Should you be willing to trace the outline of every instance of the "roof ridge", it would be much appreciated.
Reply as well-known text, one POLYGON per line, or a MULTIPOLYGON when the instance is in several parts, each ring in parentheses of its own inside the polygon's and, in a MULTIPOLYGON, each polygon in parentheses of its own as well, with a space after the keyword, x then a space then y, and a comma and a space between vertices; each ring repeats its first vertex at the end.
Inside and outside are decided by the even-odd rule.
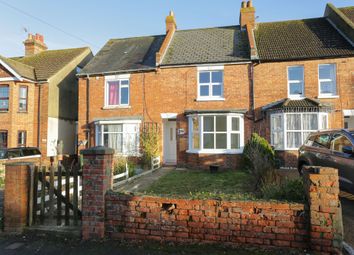
POLYGON ((8 59, 12 59, 14 61, 20 62, 18 61, 16 60, 19 59, 21 60, 25 58, 33 58, 38 56, 42 54, 44 54, 50 52, 57 52, 61 51, 76 50, 80 50, 89 49, 91 48, 87 46, 85 47, 70 48, 62 49, 58 49, 46 50, 36 54, 29 56, 21 56, 11 57, 8 59))
POLYGON ((259 25, 260 24, 266 24, 279 23, 294 22, 304 21, 317 20, 324 20, 327 18, 323 17, 316 17, 314 18, 295 19, 290 20, 276 21, 264 22, 260 22, 256 23, 259 25))

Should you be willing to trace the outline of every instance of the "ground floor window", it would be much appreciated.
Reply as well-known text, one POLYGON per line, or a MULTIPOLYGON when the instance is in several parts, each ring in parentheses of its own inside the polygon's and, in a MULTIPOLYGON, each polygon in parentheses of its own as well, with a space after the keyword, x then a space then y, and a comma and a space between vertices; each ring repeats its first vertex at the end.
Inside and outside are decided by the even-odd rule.
POLYGON ((297 149, 300 147, 310 134, 319 130, 326 129, 328 128, 328 113, 315 113, 307 112, 305 113, 280 113, 272 114, 270 118, 271 130, 271 142, 276 150, 290 150, 297 149))
POLYGON ((131 155, 137 155, 139 152, 139 132, 140 124, 135 122, 131 123, 121 122, 100 122, 96 124, 96 144, 99 145, 109 147, 114 149, 116 154, 131 155))
POLYGON ((239 114, 198 114, 189 116, 189 152, 196 153, 241 153, 244 145, 244 134, 243 115, 239 114))
POLYGON ((8 132, 5 130, 0 130, 0 149, 3 148, 7 148, 8 144, 8 132))

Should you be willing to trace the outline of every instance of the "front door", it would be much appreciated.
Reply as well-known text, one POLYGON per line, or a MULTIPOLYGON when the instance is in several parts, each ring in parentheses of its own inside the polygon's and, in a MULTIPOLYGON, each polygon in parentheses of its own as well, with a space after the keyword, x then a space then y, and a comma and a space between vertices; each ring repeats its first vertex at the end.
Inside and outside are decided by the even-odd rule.
POLYGON ((177 163, 177 155, 176 150, 177 152, 176 145, 176 121, 174 120, 167 120, 165 121, 164 122, 164 136, 163 142, 164 141, 163 147, 164 149, 164 163, 167 164, 173 164, 173 165, 177 163))

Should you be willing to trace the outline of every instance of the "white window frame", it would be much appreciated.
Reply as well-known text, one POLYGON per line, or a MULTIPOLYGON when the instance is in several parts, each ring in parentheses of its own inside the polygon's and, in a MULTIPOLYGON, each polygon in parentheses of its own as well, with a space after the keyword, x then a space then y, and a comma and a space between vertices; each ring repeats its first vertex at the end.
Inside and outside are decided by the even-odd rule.
POLYGON ((197 101, 223 101, 225 100, 224 95, 224 66, 201 66, 197 68, 198 72, 197 73, 197 81, 198 85, 197 92, 198 98, 197 96, 197 101), (213 83, 211 73, 214 71, 222 71, 223 75, 222 76, 222 83, 213 83), (208 83, 200 83, 200 73, 204 73, 202 72, 209 72, 210 76, 210 82, 208 83), (221 96, 214 96, 212 95, 212 91, 213 85, 221 85, 221 96), (208 85, 209 87, 209 95, 207 96, 201 96, 200 93, 200 86, 206 86, 208 85))
MULTIPOLYGON (((275 148, 275 150, 295 150, 299 149, 295 147, 294 148, 290 147, 287 146, 287 133, 290 132, 301 132, 301 141, 305 142, 304 141, 304 133, 312 133, 320 130, 324 130, 322 128, 323 123, 322 122, 322 117, 325 116, 327 125, 326 130, 328 127, 328 113, 320 112, 293 112, 291 113, 277 113, 271 114, 270 118, 275 115, 277 116, 281 115, 282 117, 282 130, 278 131, 283 133, 283 144, 280 148, 275 148), (305 115, 306 114, 317 114, 318 126, 318 130, 304 130, 303 127, 303 115, 305 115), (301 114, 301 130, 288 130, 287 127, 287 115, 291 115, 292 114, 301 114)), ((270 135, 271 141, 271 145, 274 145, 273 137, 273 133, 274 131, 272 126, 272 122, 270 120, 270 129, 271 133, 270 135)))
POLYGON ((326 64, 319 64, 318 67, 318 82, 319 94, 319 98, 338 98, 337 91, 337 68, 336 64, 330 63, 326 64), (335 85, 334 93, 321 93, 321 82, 333 82, 333 80, 331 79, 320 79, 320 67, 322 66, 333 66, 334 68, 334 76, 335 74, 334 81, 334 87, 335 85))
POLYGON ((129 107, 130 103, 130 74, 122 74, 124 75, 119 75, 105 76, 105 86, 104 90, 105 95, 104 106, 106 108, 117 108, 121 107, 124 108, 129 107), (115 105, 110 105, 109 102, 109 82, 119 82, 119 104, 115 105), (121 102, 122 88, 128 88, 128 103, 126 104, 122 104, 121 102), (128 81, 128 84, 123 85, 122 86, 121 81, 128 81))
POLYGON ((123 134, 122 147, 122 151, 121 153, 117 152, 114 153, 118 155, 129 156, 140 156, 140 130, 141 120, 121 120, 119 121, 99 121, 95 122, 95 142, 96 146, 103 146, 104 136, 104 134, 111 133, 109 132, 104 132, 104 125, 117 125, 121 124, 122 126, 122 132, 112 132, 115 133, 121 133, 123 134), (126 131, 126 130, 124 126, 128 124, 133 124, 138 125, 137 134, 137 151, 134 153, 129 153, 125 144, 124 139, 124 134, 130 134, 132 133, 126 131))
POLYGON ((305 96, 305 82, 304 78, 305 74, 304 66, 302 65, 295 65, 293 66, 288 66, 287 69, 287 78, 288 98, 295 99, 303 99, 305 96), (297 94, 294 95, 290 93, 290 88, 291 84, 296 84, 302 81, 300 80, 290 80, 289 73, 289 69, 294 68, 298 68, 296 67, 300 67, 303 69, 302 86, 302 93, 301 95, 297 94))
MULTIPOLYGON (((188 116, 189 144, 189 148, 186 153, 210 154, 242 154, 244 147, 244 114, 231 113, 223 114, 209 113, 211 114, 194 114, 188 116), (226 132, 219 132, 215 131, 215 126, 216 124, 214 120, 214 132, 203 132, 203 121, 205 116, 227 116, 227 132, 226 130, 227 138, 227 149, 203 149, 203 133, 224 133, 226 132), (199 149, 193 149, 193 124, 192 117, 198 117, 199 127, 198 133, 199 135, 199 149), (231 134, 240 134, 240 149, 231 149, 231 134), (240 131, 232 131, 232 118, 235 117, 239 118, 240 131)), ((214 147, 215 145, 215 139, 214 141, 214 147)), ((216 139, 216 136, 213 137, 216 139)))

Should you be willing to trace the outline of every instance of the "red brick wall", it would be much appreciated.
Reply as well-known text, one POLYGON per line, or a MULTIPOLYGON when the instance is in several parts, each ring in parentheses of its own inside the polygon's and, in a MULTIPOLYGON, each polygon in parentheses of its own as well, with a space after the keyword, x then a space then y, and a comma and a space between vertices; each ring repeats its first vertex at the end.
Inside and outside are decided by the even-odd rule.
POLYGON ((125 238, 130 239, 183 242, 218 242, 227 243, 260 245, 295 248, 306 248, 307 233, 304 215, 304 204, 294 204, 267 202, 232 202, 209 200, 191 200, 150 197, 138 197, 116 194, 112 192, 106 195, 106 234, 113 239, 125 238))
MULTIPOLYGON (((90 77, 89 123, 92 123, 94 119, 105 118, 122 117, 141 116, 145 122, 156 122, 162 125, 161 113, 177 113, 177 128, 184 128, 186 134, 177 138, 177 151, 178 165, 190 165, 196 160, 192 159, 199 155, 186 155, 186 151, 188 147, 188 126, 187 119, 184 115, 185 110, 201 110, 211 109, 215 110, 236 109, 249 109, 250 100, 248 76, 248 65, 226 65, 224 68, 224 91, 225 101, 216 101, 200 102, 196 101, 197 95, 197 77, 198 73, 196 67, 190 67, 159 69, 158 72, 154 72, 131 74, 130 83, 130 107, 122 109, 104 109, 104 88, 105 80, 103 76, 90 77), (192 158, 190 162, 188 160, 189 156, 192 158)), ((86 96, 86 78, 79 78, 79 140, 85 139, 84 129, 86 128, 86 107, 87 103, 86 96)), ((246 128, 245 140, 250 136, 250 130, 246 128)), ((94 135, 92 131, 90 144, 94 146, 94 135)), ((217 158, 227 158, 230 156, 220 155, 217 158)), ((247 122, 245 117, 245 125, 249 126, 252 124, 247 122)))

